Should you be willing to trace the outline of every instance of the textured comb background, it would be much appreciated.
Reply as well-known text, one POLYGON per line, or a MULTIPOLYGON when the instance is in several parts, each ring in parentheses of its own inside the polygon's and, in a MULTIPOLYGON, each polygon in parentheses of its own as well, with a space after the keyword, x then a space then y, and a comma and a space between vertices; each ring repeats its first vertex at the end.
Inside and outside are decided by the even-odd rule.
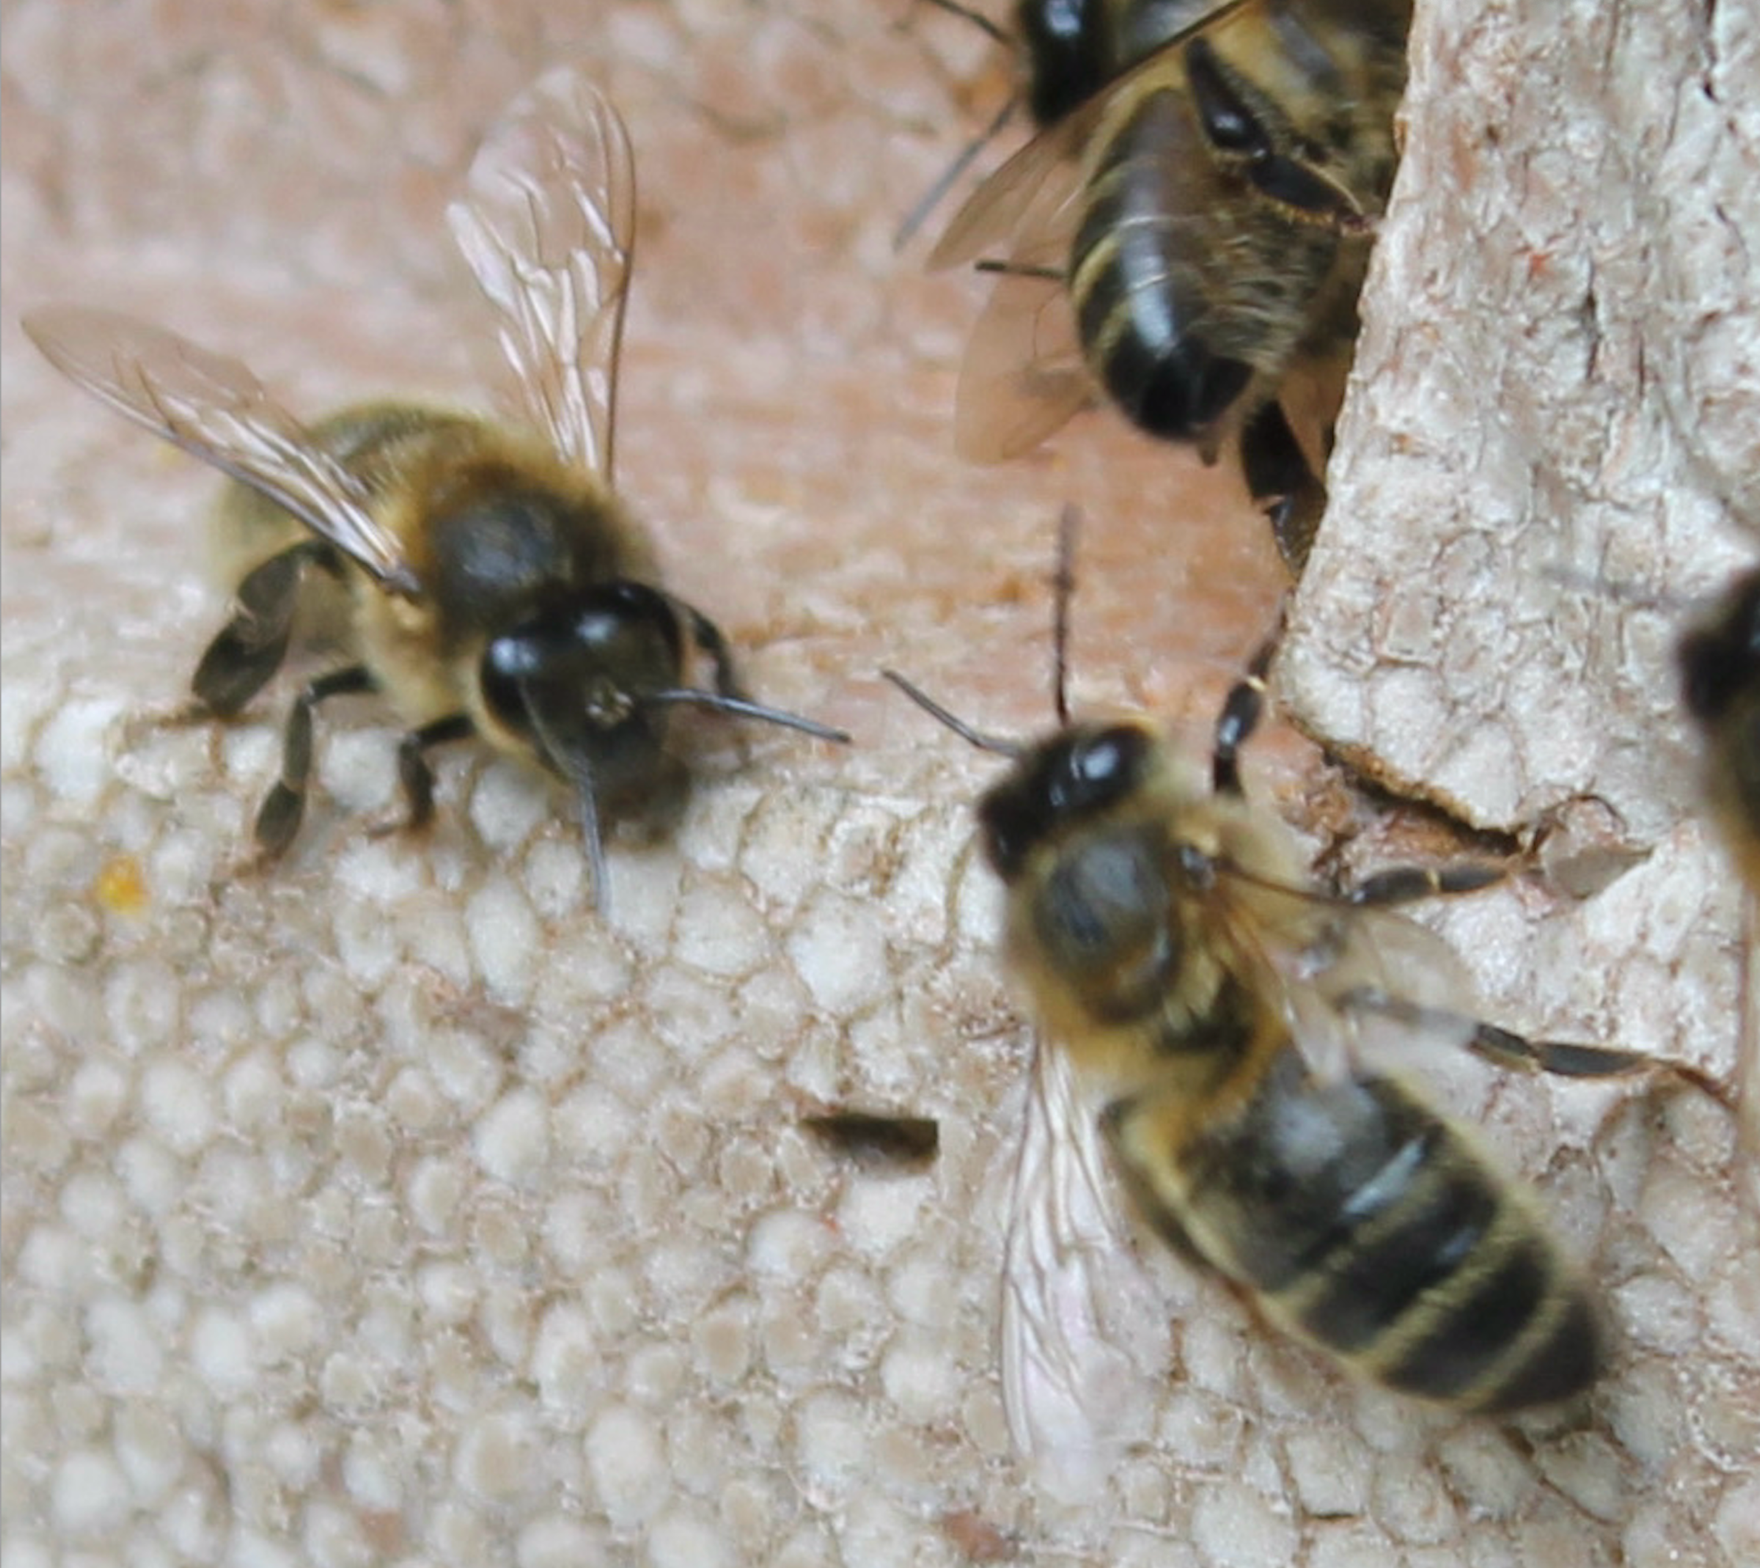
MULTIPOLYGON (((1086 509, 1077 612, 1077 693, 1203 720, 1275 612, 1276 563, 1227 481, 1093 418, 1035 462, 979 473, 949 454, 953 371, 981 290, 891 256, 891 227, 1004 90, 1006 65, 974 30, 900 0, 781 4, 236 8, 117 3, 98 28, 50 0, 13 0, 4 13, 4 711, 4 1463, 0 1544, 8 1562, 934 1564, 980 1559, 1012 1534, 1023 1561, 1248 1565, 1740 1563, 1760 1551, 1760 1293, 1753 1217, 1737 1201, 1728 1122, 1711 1107, 1465 1076, 1501 1147, 1536 1176, 1609 1291, 1625 1347, 1586 1427, 1534 1445, 1355 1389, 1259 1329, 1225 1293, 1158 1263, 1171 1321, 1155 1447, 1119 1466, 1107 1501, 1071 1510, 1037 1496, 1008 1458, 993 1375, 999 1220, 1026 1043, 989 951, 996 896, 969 852, 966 802, 991 769, 873 681, 892 662, 987 725, 1022 730, 1047 716, 1046 568, 1061 502, 1086 509), (438 216, 483 125, 540 69, 586 51, 598 59, 637 144, 644 228, 624 363, 619 475, 686 593, 722 620, 761 695, 848 724, 860 745, 845 757, 760 731, 720 748, 674 840, 613 842, 610 927, 584 909, 578 839, 558 795, 467 748, 443 762, 440 824, 425 843, 365 835, 393 805, 392 733, 369 702, 329 713, 307 837, 273 875, 244 866, 249 816, 274 767, 285 686, 233 729, 168 724, 221 603, 201 582, 201 520, 214 480, 55 378, 17 332, 16 312, 49 297, 116 305, 243 356, 299 410, 391 388, 473 397, 483 325, 438 216), (944 1153, 929 1176, 887 1180, 840 1166, 792 1126, 821 1097, 938 1115, 944 1153)), ((1503 427, 1475 396, 1570 314, 1512 287, 1489 317, 1463 279, 1510 275, 1510 234, 1474 216, 1525 168, 1512 146, 1560 148, 1549 256, 1579 234, 1575 104, 1691 101, 1703 59, 1617 19, 1618 94, 1578 69, 1556 96, 1518 91, 1544 25, 1537 6, 1421 20, 1410 159, 1440 185, 1402 183, 1366 339, 1389 403, 1355 420, 1290 669, 1395 613, 1395 538, 1528 512, 1469 501, 1527 466, 1451 459, 1503 427), (1415 453, 1382 439, 1454 386, 1415 453), (1498 157, 1456 126, 1470 107, 1502 126, 1498 157), (1438 46, 1481 73, 1450 98, 1438 46), (1332 587, 1356 557, 1378 569, 1357 588, 1332 587), (1446 343, 1453 382, 1416 346, 1446 343)), ((1657 625, 1607 708, 1667 789, 1627 821, 1662 854, 1579 907, 1512 893, 1452 914, 1503 1017, 1730 1060, 1734 913, 1689 816, 1665 660, 1657 625)), ((1644 271, 1599 295, 1670 350, 1602 391, 1611 408, 1695 408, 1704 360, 1670 335, 1684 299, 1644 271)), ((1647 496, 1703 495, 1707 470, 1753 477, 1726 437, 1708 450, 1659 438, 1631 461, 1647 496)), ((1649 502, 1628 509, 1675 541, 1658 586, 1698 592, 1734 554, 1649 502)), ((1649 534, 1603 560, 1589 524, 1532 558, 1649 582, 1649 534)), ((1493 635, 1514 598, 1424 567, 1460 620, 1493 635)), ((1752 390, 1752 276, 1726 327, 1728 382, 1752 390)), ((1267 786, 1301 806, 1300 746, 1272 738, 1267 786)), ((1631 610, 1589 597, 1575 612, 1616 648, 1631 610)), ((1731 229, 1754 235, 1753 180, 1721 196, 1731 229)), ((1723 5, 1717 26, 1754 40, 1753 8, 1723 5)), ((1546 775, 1516 790, 1521 810, 1551 802, 1546 775)), ((1702 201, 1710 183, 1684 173, 1665 190, 1702 201)), ((1539 485, 1527 510, 1571 509, 1539 485)), ((1541 409, 1554 383, 1518 378, 1541 409)))

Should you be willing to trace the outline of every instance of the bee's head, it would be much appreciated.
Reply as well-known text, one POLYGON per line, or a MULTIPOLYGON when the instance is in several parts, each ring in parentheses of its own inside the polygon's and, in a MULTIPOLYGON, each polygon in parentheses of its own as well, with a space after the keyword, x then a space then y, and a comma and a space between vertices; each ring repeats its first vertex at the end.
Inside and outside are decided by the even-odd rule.
POLYGON ((803 717, 755 703, 738 694, 718 632, 698 614, 645 584, 622 580, 596 585, 542 610, 522 624, 489 640, 481 661, 482 695, 491 717, 530 744, 542 763, 573 784, 579 793, 598 902, 605 903, 599 811, 639 798, 659 781, 670 711, 681 703, 782 725, 825 739, 848 743, 847 733, 803 717), (718 661, 718 690, 683 685, 687 621, 691 637, 718 661))
POLYGON ((593 797, 603 805, 645 784, 658 764, 668 718, 667 704, 651 701, 653 694, 677 687, 684 658, 683 637, 677 612, 666 596, 644 585, 623 581, 599 585, 554 604, 489 642, 480 665, 484 700, 494 719, 528 740, 547 767, 579 784, 590 778, 593 797))
POLYGON ((1102 814, 1138 789, 1155 766, 1156 739, 1150 730, 1137 722, 1071 724, 1023 753, 1006 778, 983 796, 978 812, 987 859, 1006 883, 1018 877, 1032 851, 1051 837, 1102 814))
POLYGON ((1743 692, 1760 682, 1760 568, 1747 573, 1711 619, 1686 637, 1680 648, 1685 702, 1690 712, 1703 723, 1716 723, 1732 706, 1743 692))

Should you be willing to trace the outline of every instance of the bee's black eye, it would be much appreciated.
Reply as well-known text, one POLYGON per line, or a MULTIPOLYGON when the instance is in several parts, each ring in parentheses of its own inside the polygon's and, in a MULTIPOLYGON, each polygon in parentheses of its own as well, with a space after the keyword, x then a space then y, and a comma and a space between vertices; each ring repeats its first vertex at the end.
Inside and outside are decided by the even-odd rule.
POLYGON ((1069 760, 1069 777, 1075 787, 1073 794, 1083 801, 1096 794, 1108 795, 1116 790, 1122 781, 1133 779, 1141 749, 1142 736, 1139 731, 1113 728, 1071 749, 1069 760))
POLYGON ((1040 842, 1078 822, 1094 817, 1131 793, 1145 775, 1154 742, 1152 736, 1138 726, 1116 725, 1098 729, 1078 727, 1066 730, 1026 756, 1006 780, 987 795, 979 808, 987 854, 998 873, 1007 881, 1018 874, 1029 853, 1040 842))
POLYGON ((519 733, 530 733, 531 723, 523 693, 533 681, 543 678, 548 663, 544 640, 528 627, 490 641, 482 660, 481 679, 485 704, 495 717, 519 733))
POLYGON ((548 608, 487 643, 480 670, 485 703, 497 718, 519 732, 530 734, 534 725, 527 705, 542 702, 546 724, 554 734, 567 733, 583 722, 601 728, 632 706, 640 693, 675 685, 682 652, 677 617, 664 596, 643 584, 619 581, 603 585, 548 608))
POLYGON ((1044 126, 1056 121, 1099 89, 1111 71, 1109 29, 1094 14, 1093 0, 1029 0, 1019 8, 1018 22, 1030 67, 1029 103, 1035 123, 1044 126))

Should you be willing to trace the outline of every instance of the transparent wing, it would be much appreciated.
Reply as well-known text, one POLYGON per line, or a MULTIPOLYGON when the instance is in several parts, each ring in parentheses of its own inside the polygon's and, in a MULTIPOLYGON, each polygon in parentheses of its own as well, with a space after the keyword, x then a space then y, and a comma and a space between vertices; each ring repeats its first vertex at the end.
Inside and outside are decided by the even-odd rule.
POLYGON ((1041 1038, 1036 1044, 1022 1134, 1009 1201, 1001 1311, 1001 1367, 1004 1408, 1017 1451, 1065 1489, 1077 1495, 1098 1488, 1122 1447, 1148 1425, 1150 1404, 1142 1370, 1126 1350, 1115 1325, 1159 1310, 1107 1188, 1097 1109, 1085 1103, 1066 1054, 1041 1038))
POLYGON ((1005 461, 1033 449, 1096 399, 1094 383, 1082 355, 1075 322, 1060 270, 1051 276, 1029 270, 1000 276, 974 328, 962 364, 956 397, 955 446, 962 458, 981 463, 1005 461))
POLYGON ((612 480, 618 353, 632 266, 636 204, 634 164, 626 129, 615 108, 592 82, 572 68, 558 68, 516 101, 484 140, 468 173, 465 194, 447 210, 452 233, 484 293, 500 315, 499 342, 520 386, 528 414, 564 458, 612 480))
POLYGON ((1000 274, 968 344, 956 395, 955 444, 960 455, 974 462, 1001 462, 1031 450, 1094 400, 1094 386, 1084 362, 1065 283, 1070 247, 1079 217, 1083 168, 1080 157, 1099 109, 1081 108, 1028 143, 978 188, 956 216, 929 259, 931 267, 950 266, 989 253, 1000 274))
POLYGON ((944 270, 994 254, 1014 255, 1023 247, 1037 249, 1054 230, 1069 234, 1085 174, 1081 156, 1099 116, 1103 101, 1095 100, 1038 134, 978 185, 957 212, 931 252, 927 264, 930 270, 944 270))
POLYGON ((338 548, 390 590, 410 595, 420 586, 395 537, 371 516, 366 486, 338 460, 318 446, 299 421, 273 401, 249 369, 237 360, 208 352, 179 335, 115 312, 77 307, 51 307, 29 314, 23 329, 54 366, 123 415, 268 497, 338 548))
POLYGON ((1195 35, 1217 27, 1253 0, 1190 0, 1186 5, 1162 8, 1156 19, 1157 45, 1088 100, 1039 133, 978 186, 956 214, 929 257, 931 270, 948 268, 999 250, 1014 254, 1011 239, 1032 248, 1055 225, 1069 226, 1068 210, 1076 205, 1085 173, 1083 155, 1095 130, 1117 102, 1130 100, 1142 75, 1158 71, 1168 51, 1181 47, 1195 35))
POLYGON ((1313 889, 1278 886, 1223 867, 1209 896, 1211 929, 1228 943, 1232 963, 1261 993, 1277 999, 1296 1046, 1319 1075, 1337 1077, 1361 1060, 1410 1062, 1414 1049, 1441 1044, 1460 1047, 1471 1038, 1475 1021, 1472 985, 1455 951, 1438 934, 1394 911, 1362 907, 1313 889))

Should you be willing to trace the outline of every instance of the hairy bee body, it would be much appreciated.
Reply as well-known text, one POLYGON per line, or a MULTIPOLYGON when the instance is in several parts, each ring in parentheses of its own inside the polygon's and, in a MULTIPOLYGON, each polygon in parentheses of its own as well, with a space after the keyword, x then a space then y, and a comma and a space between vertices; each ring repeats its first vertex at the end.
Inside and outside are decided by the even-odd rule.
POLYGON ((448 215, 455 239, 498 319, 500 348, 516 373, 525 418, 517 425, 394 402, 365 403, 309 425, 283 409, 243 363, 213 353, 174 333, 106 310, 55 306, 29 314, 23 326, 50 362, 117 411, 229 476, 215 531, 235 573, 236 610, 203 655, 191 684, 199 703, 221 718, 238 714, 278 671, 297 634, 330 634, 352 658, 306 684, 288 712, 280 776, 259 808, 254 837, 267 855, 284 853, 300 827, 313 762, 313 709, 333 696, 382 691, 406 725, 397 764, 413 827, 434 811, 430 749, 475 735, 573 786, 601 905, 605 897, 600 811, 663 793, 680 771, 664 749, 672 711, 681 704, 772 722, 837 741, 844 733, 744 697, 723 635, 705 615, 662 589, 650 545, 616 498, 612 466, 618 361, 636 231, 634 157, 620 115, 589 78, 566 66, 544 76, 492 126, 448 215), (713 665, 713 688, 688 683, 693 653, 713 665))
POLYGON ((1187 44, 1164 50, 1108 102, 1091 142, 1082 213, 1068 261, 1068 285, 1089 367, 1117 404, 1143 430, 1173 440, 1205 440, 1238 402, 1249 410, 1275 394, 1283 374, 1297 356, 1326 357, 1350 346, 1356 334, 1355 303, 1367 261, 1368 243, 1303 210, 1300 190, 1286 203, 1255 187, 1216 144, 1216 118, 1204 100, 1211 94, 1230 115, 1248 114, 1273 157, 1312 161, 1366 210, 1384 204, 1395 168, 1391 113, 1404 84, 1404 40, 1362 30, 1361 21, 1327 27, 1295 8, 1251 7, 1187 44))
POLYGON ((1601 1367, 1597 1318, 1586 1284, 1552 1239, 1526 1189, 1499 1170, 1473 1137, 1404 1083, 1352 1060, 1324 1070, 1299 1043, 1269 957, 1344 952, 1350 911, 1307 888, 1294 842, 1281 822, 1226 791, 1209 792, 1154 725, 1125 720, 1071 726, 1028 750, 979 806, 987 853, 1009 890, 1007 953, 1049 1038, 1099 1094, 1101 1132, 1139 1209, 1164 1238, 1246 1290, 1271 1319, 1367 1377, 1412 1396, 1471 1410, 1504 1411, 1561 1400, 1585 1389, 1601 1367))
POLYGON ((1682 643, 1680 655, 1687 710, 1700 725, 1707 741, 1709 794, 1737 868, 1749 888, 1760 896, 1760 569, 1745 571, 1706 621, 1692 631, 1682 643))
MULTIPOLYGON (((594 474, 557 456, 551 441, 471 414, 392 402, 353 405, 309 426, 312 446, 328 452, 361 482, 370 514, 424 585, 419 599, 392 596, 341 551, 319 546, 298 587, 302 612, 321 629, 336 626, 338 589, 344 601, 340 643, 374 672, 376 686, 411 731, 462 712, 485 742, 522 761, 533 760, 532 736, 508 723, 508 705, 495 703, 484 675, 484 654, 493 639, 537 619, 554 603, 586 604, 596 588, 622 581, 656 582, 659 570, 644 530, 594 474)), ((216 548, 234 584, 263 562, 311 536, 308 528, 249 484, 229 481, 215 510, 216 548)), ((656 607, 653 626, 643 628, 660 679, 681 679, 686 643, 674 616, 656 607)), ((607 779, 606 805, 619 793, 607 779)))
POLYGON ((1599 1370, 1598 1325, 1587 1286, 1555 1246, 1527 1194, 1489 1163, 1475 1141, 1395 1078, 1357 1073, 1322 1082, 1291 1044, 1265 1028, 1249 998, 1223 998, 1205 1042, 1242 1081, 1195 1127, 1183 1095, 1162 1088, 1110 1105, 1104 1123, 1110 1145, 1145 1216, 1165 1236, 1249 1291, 1271 1319, 1369 1377, 1408 1395, 1481 1411, 1503 1411, 1561 1400, 1586 1388, 1599 1370))
POLYGON ((932 266, 974 260, 1002 275, 969 344, 960 386, 955 441, 966 456, 989 462, 1026 452, 1092 401, 1096 388, 1147 434, 1197 445, 1207 460, 1237 436, 1247 487, 1270 515, 1281 550, 1296 572, 1304 565, 1326 496, 1314 464, 1324 460, 1358 328, 1357 306, 1376 218, 1390 193, 1398 158, 1393 118, 1405 85, 1410 0, 1076 0, 1028 0, 1016 17, 1028 63, 1027 95, 1042 131, 974 192, 935 248, 932 266))

